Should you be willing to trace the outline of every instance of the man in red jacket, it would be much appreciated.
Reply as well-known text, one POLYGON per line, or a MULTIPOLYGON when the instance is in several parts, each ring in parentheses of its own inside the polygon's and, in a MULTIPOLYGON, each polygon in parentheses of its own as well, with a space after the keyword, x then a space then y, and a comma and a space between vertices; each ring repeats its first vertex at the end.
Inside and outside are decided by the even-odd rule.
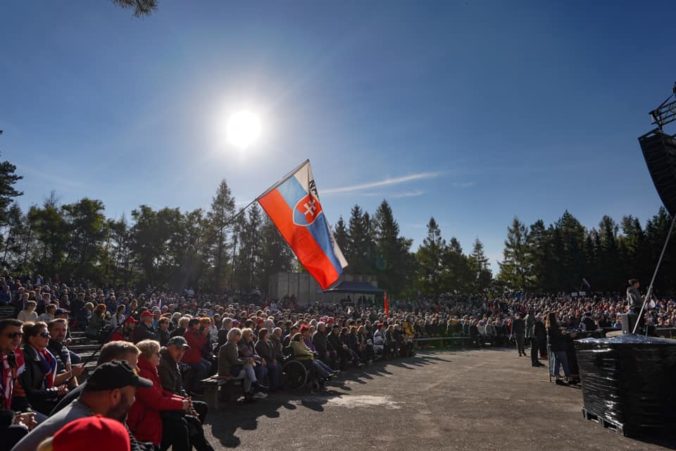
POLYGON ((201 381, 208 376, 211 368, 211 362, 203 357, 202 352, 208 341, 208 334, 209 330, 201 327, 199 319, 194 318, 189 321, 187 330, 184 335, 189 347, 186 351, 182 361, 190 366, 191 370, 187 376, 185 385, 188 392, 199 394, 204 393, 201 385, 201 381))

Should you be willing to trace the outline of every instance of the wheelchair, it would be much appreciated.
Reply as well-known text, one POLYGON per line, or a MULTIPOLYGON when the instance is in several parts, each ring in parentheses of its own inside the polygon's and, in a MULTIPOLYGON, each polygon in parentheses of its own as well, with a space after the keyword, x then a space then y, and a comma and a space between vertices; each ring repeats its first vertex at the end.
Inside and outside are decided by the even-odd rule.
POLYGON ((282 364, 282 383, 285 389, 290 390, 299 390, 304 388, 308 388, 312 391, 318 391, 323 387, 323 383, 316 369, 313 365, 311 360, 302 360, 295 359, 293 354, 287 355, 282 364))

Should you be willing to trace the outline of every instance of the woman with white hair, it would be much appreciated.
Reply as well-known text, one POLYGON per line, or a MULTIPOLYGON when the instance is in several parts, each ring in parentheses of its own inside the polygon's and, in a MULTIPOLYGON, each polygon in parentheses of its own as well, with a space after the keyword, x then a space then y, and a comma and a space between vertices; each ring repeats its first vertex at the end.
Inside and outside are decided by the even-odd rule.
POLYGON ((262 399, 268 396, 263 391, 265 387, 259 384, 255 374, 254 368, 255 362, 253 358, 241 359, 239 356, 238 344, 242 337, 242 331, 238 328, 233 328, 228 331, 226 343, 220 348, 218 356, 218 374, 220 378, 227 379, 233 378, 238 379, 243 379, 245 395, 248 401, 254 398, 262 399))

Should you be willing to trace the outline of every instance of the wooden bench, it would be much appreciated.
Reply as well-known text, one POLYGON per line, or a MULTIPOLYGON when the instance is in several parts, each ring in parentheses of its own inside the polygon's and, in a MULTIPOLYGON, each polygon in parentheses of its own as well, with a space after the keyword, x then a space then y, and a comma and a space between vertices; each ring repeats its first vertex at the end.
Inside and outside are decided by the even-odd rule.
POLYGON ((226 377, 212 376, 201 381, 205 393, 202 395, 210 410, 217 411, 220 402, 232 402, 237 400, 243 393, 243 381, 240 379, 235 379, 231 377, 226 377))

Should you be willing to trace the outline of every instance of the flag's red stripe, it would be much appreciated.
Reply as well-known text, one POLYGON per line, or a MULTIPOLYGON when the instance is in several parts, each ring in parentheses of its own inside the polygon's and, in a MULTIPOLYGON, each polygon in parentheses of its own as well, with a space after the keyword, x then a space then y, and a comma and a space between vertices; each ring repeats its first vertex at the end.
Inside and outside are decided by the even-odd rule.
POLYGON ((259 202, 303 265, 318 282, 322 289, 328 288, 338 279, 339 275, 330 260, 307 228, 295 225, 293 221, 293 212, 281 194, 275 189, 260 199, 259 202))

